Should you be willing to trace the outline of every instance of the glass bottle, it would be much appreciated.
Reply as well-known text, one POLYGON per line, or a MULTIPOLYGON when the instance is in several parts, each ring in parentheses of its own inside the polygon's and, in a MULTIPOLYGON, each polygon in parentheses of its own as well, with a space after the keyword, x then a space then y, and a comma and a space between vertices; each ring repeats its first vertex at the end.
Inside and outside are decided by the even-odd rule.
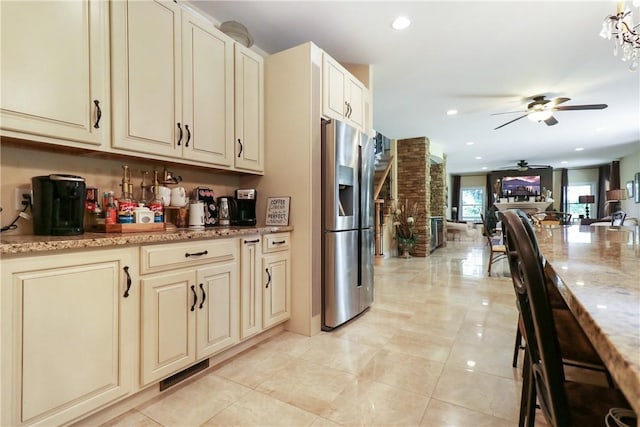
POLYGON ((106 195, 106 202, 104 212, 105 224, 115 224, 117 221, 117 215, 118 215, 114 198, 114 191, 109 191, 106 195))
POLYGON ((118 222, 120 223, 127 224, 134 223, 134 218, 133 209, 135 206, 131 193, 133 185, 130 182, 130 171, 128 166, 124 165, 123 168, 122 191, 122 196, 119 201, 118 208, 118 222))
POLYGON ((154 223, 164 223, 163 208, 163 203, 160 197, 159 192, 159 188, 158 175, 157 171, 154 171, 154 175, 152 191, 152 197, 149 203, 149 209, 153 212, 154 216, 154 223))

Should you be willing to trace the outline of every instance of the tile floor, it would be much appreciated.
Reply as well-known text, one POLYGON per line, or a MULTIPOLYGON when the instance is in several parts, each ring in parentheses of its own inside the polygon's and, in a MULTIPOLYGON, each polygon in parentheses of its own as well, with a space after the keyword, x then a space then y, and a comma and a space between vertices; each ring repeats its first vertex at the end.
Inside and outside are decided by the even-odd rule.
MULTIPOLYGON (((513 427, 517 425, 521 384, 520 370, 510 367, 517 315, 513 290, 506 263, 495 263, 491 278, 486 275, 488 248, 483 242, 454 241, 425 258, 389 258, 375 269, 375 302, 372 308, 350 323, 330 333, 321 333, 311 338, 285 332, 247 351, 205 376, 184 386, 180 386, 108 422, 107 426, 211 426, 228 425, 251 426, 470 426, 513 427)), ((536 425, 546 425, 540 419, 536 425)))

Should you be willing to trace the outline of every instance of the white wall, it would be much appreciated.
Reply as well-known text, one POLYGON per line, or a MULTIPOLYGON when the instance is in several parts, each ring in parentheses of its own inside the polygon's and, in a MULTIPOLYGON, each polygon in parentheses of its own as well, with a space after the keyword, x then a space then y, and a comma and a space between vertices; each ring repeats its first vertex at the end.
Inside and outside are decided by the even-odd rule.
MULTIPOLYGON (((633 181, 636 173, 640 173, 640 148, 638 151, 621 159, 620 162, 620 179, 622 188, 626 188, 626 183, 629 181, 633 181)), ((640 218, 640 203, 635 203, 633 198, 629 198, 621 202, 621 208, 627 213, 627 217, 640 218)), ((635 191, 638 191, 638 186, 636 186, 635 191)))
POLYGON ((466 187, 486 187, 486 182, 487 178, 485 173, 484 175, 465 175, 461 176, 460 185, 461 188, 466 187))

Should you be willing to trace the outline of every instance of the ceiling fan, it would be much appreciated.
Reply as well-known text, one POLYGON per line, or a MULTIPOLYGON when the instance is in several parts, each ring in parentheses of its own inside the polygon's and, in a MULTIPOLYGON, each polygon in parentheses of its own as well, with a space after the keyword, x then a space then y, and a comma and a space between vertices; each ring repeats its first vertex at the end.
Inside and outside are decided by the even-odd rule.
POLYGON ((526 117, 533 121, 540 122, 544 121, 549 127, 558 123, 553 114, 556 111, 585 110, 595 110, 608 108, 608 104, 595 104, 579 105, 559 106, 571 99, 564 97, 559 97, 552 99, 546 99, 546 95, 539 95, 531 98, 531 102, 527 106, 526 110, 496 113, 491 114, 494 115, 520 113, 526 113, 495 128, 496 130, 523 118, 526 117))
POLYGON ((519 171, 524 172, 530 169, 543 169, 552 167, 549 165, 530 165, 527 161, 523 160, 521 160, 517 162, 515 167, 511 166, 503 168, 500 169, 503 169, 514 170, 514 169, 519 171))

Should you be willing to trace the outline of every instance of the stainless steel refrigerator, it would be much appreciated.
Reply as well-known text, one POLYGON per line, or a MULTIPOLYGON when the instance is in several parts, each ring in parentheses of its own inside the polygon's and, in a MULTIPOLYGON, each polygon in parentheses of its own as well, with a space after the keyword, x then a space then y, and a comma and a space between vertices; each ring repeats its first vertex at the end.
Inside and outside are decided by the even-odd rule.
POLYGON ((322 216, 323 236, 322 285, 323 299, 322 326, 323 330, 330 330, 346 322, 361 313, 373 303, 374 218, 373 197, 373 184, 375 164, 375 149, 373 140, 347 124, 336 120, 323 121, 322 132, 322 216))

